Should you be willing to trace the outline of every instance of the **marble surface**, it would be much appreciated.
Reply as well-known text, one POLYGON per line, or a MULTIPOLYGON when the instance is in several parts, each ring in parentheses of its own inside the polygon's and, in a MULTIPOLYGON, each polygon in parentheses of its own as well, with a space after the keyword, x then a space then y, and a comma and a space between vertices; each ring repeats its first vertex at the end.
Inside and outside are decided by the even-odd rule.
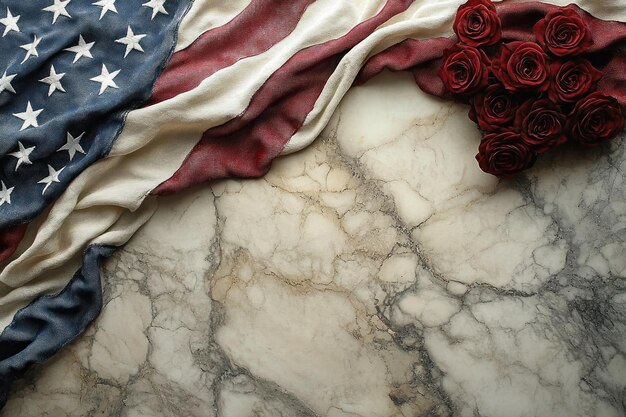
POLYGON ((498 181, 480 172, 473 157, 480 137, 463 106, 432 99, 419 92, 408 76, 384 74, 365 86, 351 90, 323 135, 307 150, 281 158, 263 180, 222 181, 162 200, 153 220, 104 266, 106 308, 87 333, 47 364, 34 368, 16 386, 2 417, 65 416, 305 417, 528 416, 626 416, 626 148, 621 138, 604 150, 582 152, 571 150, 545 158, 531 172, 513 181, 498 181))

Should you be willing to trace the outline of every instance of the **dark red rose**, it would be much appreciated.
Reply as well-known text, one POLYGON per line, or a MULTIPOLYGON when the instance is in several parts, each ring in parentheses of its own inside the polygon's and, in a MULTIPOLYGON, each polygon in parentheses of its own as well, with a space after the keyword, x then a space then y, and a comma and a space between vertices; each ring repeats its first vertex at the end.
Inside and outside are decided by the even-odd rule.
POLYGON ((545 18, 536 23, 534 27, 535 35, 540 45, 546 50, 557 56, 568 56, 577 55, 583 53, 593 45, 593 40, 591 31, 581 17, 571 5, 548 13, 545 18))
POLYGON ((551 84, 549 90, 549 98, 555 102, 574 103, 579 99, 587 95, 595 89, 597 82, 602 78, 603 73, 593 67, 593 66, 588 60, 581 58, 555 62, 550 66, 551 78, 551 84))
POLYGON ((450 93, 457 95, 465 95, 475 93, 487 85, 489 72, 488 67, 489 60, 484 52, 473 47, 458 44, 453 47, 444 51, 443 63, 439 71, 439 75, 442 80, 445 87, 450 93))
POLYGON ((469 117, 478 124, 481 129, 489 132, 498 131, 508 127, 512 126, 519 104, 518 98, 508 92, 499 84, 489 85, 485 91, 478 94, 472 100, 472 108, 469 117))
POLYGON ((460 6, 457 12, 453 28, 461 42, 474 47, 493 45, 500 41, 502 33, 501 22, 494 5, 490 0, 469 0, 464 5, 460 6))
POLYGON ((519 110, 515 122, 515 130, 521 133, 524 141, 538 153, 542 153, 547 151, 566 142, 567 138, 565 134, 567 126, 566 119, 556 104, 547 99, 529 100, 522 105, 519 110))
POLYGON ((488 134, 483 138, 479 147, 479 151, 476 157, 480 167, 483 171, 502 178, 511 177, 520 172, 534 165, 537 157, 536 153, 524 140, 520 134, 510 131, 502 133, 494 133, 488 134))
POLYGON ((582 145, 588 147, 596 146, 614 137, 624 130, 625 120, 618 101, 613 97, 596 92, 581 100, 577 103, 570 117, 570 131, 572 138, 582 145))
POLYGON ((539 92, 546 91, 549 86, 549 72, 548 57, 538 44, 531 42, 523 42, 517 41, 502 45, 499 55, 494 58, 492 62, 492 69, 495 76, 499 79, 506 89, 510 91, 531 90, 539 92))

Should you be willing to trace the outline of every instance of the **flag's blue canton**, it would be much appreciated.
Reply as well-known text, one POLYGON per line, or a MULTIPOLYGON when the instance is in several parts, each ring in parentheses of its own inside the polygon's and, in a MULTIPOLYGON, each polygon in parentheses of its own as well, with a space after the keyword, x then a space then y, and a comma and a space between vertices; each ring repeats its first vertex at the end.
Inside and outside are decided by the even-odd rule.
POLYGON ((60 195, 71 180, 92 163, 107 154, 122 127, 126 113, 149 97, 154 81, 173 49, 178 24, 193 0, 0 0, 0 115, 0 229, 31 220, 60 195))

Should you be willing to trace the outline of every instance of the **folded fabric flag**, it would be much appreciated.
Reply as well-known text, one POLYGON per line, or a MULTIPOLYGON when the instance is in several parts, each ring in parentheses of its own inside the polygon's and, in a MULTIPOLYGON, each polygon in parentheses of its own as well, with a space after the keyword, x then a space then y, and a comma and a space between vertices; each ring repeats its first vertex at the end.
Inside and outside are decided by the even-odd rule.
MULTIPOLYGON (((414 70, 419 87, 432 94, 446 98, 438 73, 443 53, 456 40, 443 38, 452 32, 452 20, 461 1, 397 0, 190 0, 103 0, 92 2, 57 0, 31 2, 1 0, 0 79, 0 229, 0 408, 5 402, 11 382, 33 364, 41 363, 77 337, 97 316, 102 306, 99 263, 127 241, 154 213, 158 195, 173 193, 208 180, 232 177, 246 178, 264 175, 275 157, 304 148, 318 136, 347 90, 358 80, 363 82, 385 68, 414 70)), ((521 14, 527 20, 515 29, 523 34, 551 9, 534 3, 524 3, 504 11, 512 22, 521 14)), ((622 31, 613 37, 610 46, 620 46, 624 39, 624 24, 603 25, 595 18, 595 37, 607 31, 622 31)), ((623 89, 623 71, 610 67, 624 62, 609 60, 613 89, 623 89)), ((514 40, 518 32, 504 32, 514 40)))

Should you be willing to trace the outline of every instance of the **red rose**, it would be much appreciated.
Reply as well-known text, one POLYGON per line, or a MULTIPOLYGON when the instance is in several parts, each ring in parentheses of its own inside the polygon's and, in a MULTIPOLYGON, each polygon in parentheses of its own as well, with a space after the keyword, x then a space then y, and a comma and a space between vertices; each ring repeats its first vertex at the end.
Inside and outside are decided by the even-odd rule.
POLYGON ((599 92, 596 92, 581 100, 577 103, 570 118, 570 130, 572 138, 582 145, 588 147, 600 145, 601 143, 614 137, 624 130, 625 120, 618 102, 614 97, 607 96, 599 92))
POLYGON ((545 152, 568 141, 565 135, 566 127, 566 118, 554 103, 546 99, 540 100, 529 100, 520 107, 515 122, 515 127, 516 131, 520 132, 525 142, 539 153, 545 152))
POLYGON ((443 63, 439 71, 439 75, 442 80, 445 87, 450 93, 457 95, 465 95, 475 93, 486 86, 488 83, 488 58, 484 52, 475 48, 458 44, 453 47, 444 51, 444 56, 443 63))
POLYGON ((525 142, 521 135, 510 131, 498 134, 494 133, 485 135, 479 147, 479 151, 476 157, 480 167, 483 171, 504 178, 511 177, 523 170, 531 167, 535 163, 537 155, 535 151, 525 142))
POLYGON ((546 91, 549 86, 549 75, 548 58, 539 45, 532 42, 523 42, 517 41, 505 44, 501 47, 499 55, 493 59, 492 65, 492 69, 497 78, 501 81, 505 88, 510 91, 531 90, 541 92, 546 91))
POLYGON ((494 5, 490 0, 468 0, 465 4, 459 7, 453 27, 454 31, 462 42, 470 46, 477 47, 485 45, 493 45, 501 40, 501 22, 494 5))
POLYGON ((519 104, 517 97, 509 93, 500 85, 495 84, 489 86, 486 90, 473 98, 472 103, 472 108, 469 117, 478 124, 481 129, 490 132, 501 130, 503 128, 511 126, 515 117, 519 104))
POLYGON ((550 70, 552 77, 549 93, 550 99, 556 102, 574 103, 594 90, 597 83, 602 77, 603 73, 594 68, 588 60, 581 58, 552 63, 550 70))
POLYGON ((535 35, 540 45, 546 50, 557 56, 568 56, 581 54, 593 45, 592 33, 579 14, 575 11, 573 7, 569 6, 548 13, 545 18, 536 23, 534 27, 535 35))

